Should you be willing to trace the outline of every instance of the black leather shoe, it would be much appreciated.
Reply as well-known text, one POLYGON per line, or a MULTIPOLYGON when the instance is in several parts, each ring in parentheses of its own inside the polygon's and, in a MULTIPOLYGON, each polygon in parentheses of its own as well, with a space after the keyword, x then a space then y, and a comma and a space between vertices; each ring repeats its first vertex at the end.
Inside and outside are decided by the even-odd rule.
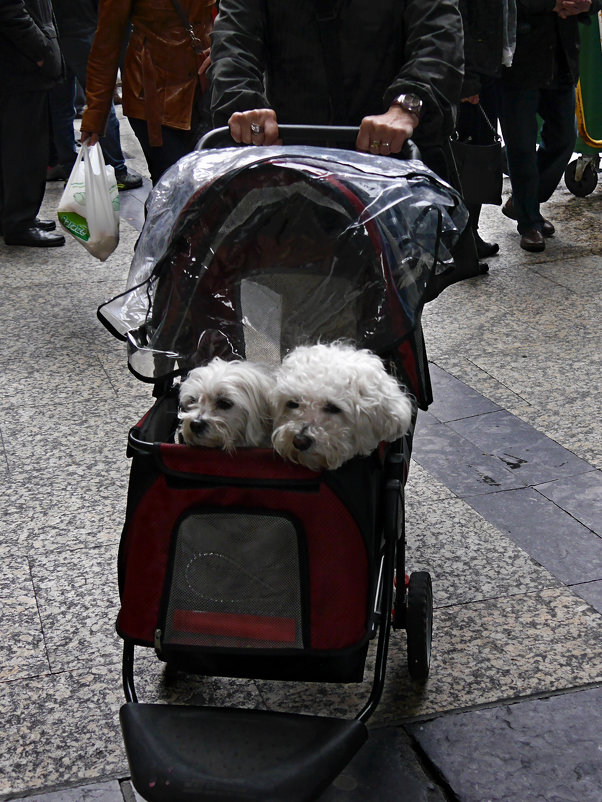
POLYGON ((54 231, 56 228, 56 222, 53 220, 35 218, 37 219, 34 222, 34 226, 39 229, 43 231, 54 231))
POLYGON ((5 245, 14 246, 41 247, 57 247, 65 244, 65 240, 64 235, 43 230, 34 225, 24 229, 18 230, 12 233, 4 236, 5 245))
POLYGON ((520 246, 524 250, 532 252, 542 252, 545 248, 545 240, 542 233, 537 229, 531 229, 521 235, 520 246))
MULTIPOLYGON (((513 207, 512 196, 510 196, 502 207, 502 213, 509 218, 515 220, 517 219, 513 207)), ((551 237, 555 232, 555 227, 550 221, 542 217, 543 224, 541 233, 542 233, 544 237, 551 237)))
POLYGON ((484 241, 476 232, 474 235, 477 253, 479 260, 485 259, 498 253, 499 249, 499 243, 491 243, 484 241))
POLYGON ((117 187, 119 191, 123 191, 141 187, 143 182, 142 176, 132 171, 125 169, 127 170, 115 174, 116 176, 117 187))

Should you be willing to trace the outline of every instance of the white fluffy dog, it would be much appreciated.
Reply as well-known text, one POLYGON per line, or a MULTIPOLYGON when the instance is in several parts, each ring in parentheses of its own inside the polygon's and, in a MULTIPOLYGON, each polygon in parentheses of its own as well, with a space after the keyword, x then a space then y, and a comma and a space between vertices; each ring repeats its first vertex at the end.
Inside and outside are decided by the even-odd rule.
POLYGON ((274 423, 272 442, 275 450, 283 457, 313 470, 335 469, 356 455, 368 455, 383 441, 395 441, 407 432, 411 423, 412 407, 410 398, 394 378, 387 373, 381 359, 370 350, 359 350, 341 342, 297 347, 286 356, 277 375, 272 408, 274 423))
POLYGON ((176 443, 222 449, 232 453, 237 447, 252 446, 270 446, 271 418, 268 400, 274 385, 274 379, 268 371, 258 364, 242 361, 225 361, 217 357, 206 365, 193 369, 181 384, 179 390, 179 424, 175 436, 176 443))

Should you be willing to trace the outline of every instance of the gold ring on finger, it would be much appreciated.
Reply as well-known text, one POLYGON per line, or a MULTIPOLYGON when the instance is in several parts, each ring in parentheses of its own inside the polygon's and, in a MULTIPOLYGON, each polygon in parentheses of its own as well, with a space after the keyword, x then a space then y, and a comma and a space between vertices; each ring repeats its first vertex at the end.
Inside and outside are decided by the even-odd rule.
POLYGON ((260 125, 256 123, 251 123, 250 127, 251 129, 252 134, 258 135, 264 133, 264 126, 260 125))
POLYGON ((373 150, 377 150, 380 148, 380 144, 382 144, 378 141, 374 140, 370 142, 370 149, 373 150))

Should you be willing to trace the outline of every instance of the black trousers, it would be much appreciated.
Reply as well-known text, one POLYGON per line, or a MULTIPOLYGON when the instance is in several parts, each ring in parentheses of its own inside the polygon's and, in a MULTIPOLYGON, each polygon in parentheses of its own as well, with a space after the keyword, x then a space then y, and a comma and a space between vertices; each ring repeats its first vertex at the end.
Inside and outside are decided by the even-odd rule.
POLYGON ((163 144, 158 147, 151 147, 149 142, 147 125, 146 121, 133 118, 127 118, 136 136, 139 141, 147 162, 152 182, 154 186, 164 172, 182 157, 194 150, 197 141, 200 135, 193 130, 189 131, 180 130, 163 126, 161 128, 163 144))
POLYGON ((47 91, 30 91, 10 92, 0 88, 0 219, 3 235, 11 234, 34 224, 44 196, 49 146, 49 108, 47 91))

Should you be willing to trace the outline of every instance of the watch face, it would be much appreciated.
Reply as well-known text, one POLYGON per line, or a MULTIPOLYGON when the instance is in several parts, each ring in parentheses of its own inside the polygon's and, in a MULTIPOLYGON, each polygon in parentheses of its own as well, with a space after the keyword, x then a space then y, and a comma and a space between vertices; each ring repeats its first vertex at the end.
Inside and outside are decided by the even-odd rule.
POLYGON ((414 94, 408 93, 409 94, 401 95, 398 100, 401 106, 405 108, 409 111, 416 114, 419 117, 422 109, 422 100, 414 94))

